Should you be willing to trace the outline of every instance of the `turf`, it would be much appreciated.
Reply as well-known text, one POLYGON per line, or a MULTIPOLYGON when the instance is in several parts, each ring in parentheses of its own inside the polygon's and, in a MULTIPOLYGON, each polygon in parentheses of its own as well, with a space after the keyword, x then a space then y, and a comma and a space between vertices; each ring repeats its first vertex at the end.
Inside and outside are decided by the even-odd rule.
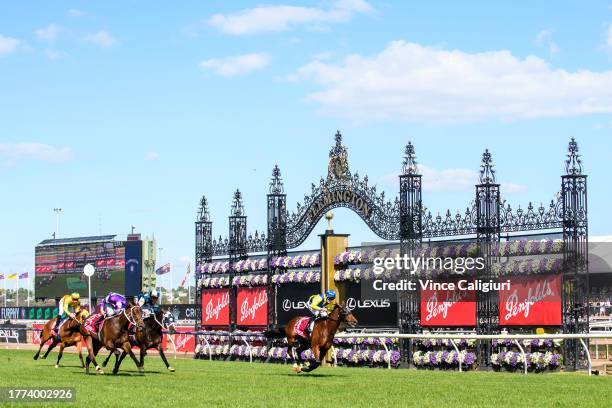
MULTIPOLYGON (((582 373, 529 374, 482 372, 452 372, 321 367, 311 374, 293 374, 288 365, 179 359, 170 362, 178 370, 174 373, 167 373, 159 357, 148 357, 145 363, 145 375, 138 374, 132 361, 125 362, 119 375, 85 375, 74 354, 66 354, 59 369, 54 368, 56 354, 52 353, 47 360, 32 361, 32 351, 0 350, 0 387, 76 387, 76 403, 68 405, 87 407, 157 407, 161 406, 190 407, 200 406, 277 407, 295 406, 322 407, 402 407, 406 406, 429 407, 608 407, 612 398, 612 377, 588 376, 582 373)), ((21 407, 31 406, 40 407, 45 403, 19 403, 12 406, 21 407)))

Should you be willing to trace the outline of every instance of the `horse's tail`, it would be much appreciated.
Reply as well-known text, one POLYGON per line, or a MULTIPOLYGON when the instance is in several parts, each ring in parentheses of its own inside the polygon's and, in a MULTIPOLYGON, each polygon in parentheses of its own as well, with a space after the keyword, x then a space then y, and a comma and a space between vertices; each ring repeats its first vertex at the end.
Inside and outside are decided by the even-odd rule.
POLYGON ((267 338, 274 339, 282 338, 286 337, 286 334, 284 329, 280 328, 276 328, 268 330, 267 329, 264 333, 264 334, 267 338))

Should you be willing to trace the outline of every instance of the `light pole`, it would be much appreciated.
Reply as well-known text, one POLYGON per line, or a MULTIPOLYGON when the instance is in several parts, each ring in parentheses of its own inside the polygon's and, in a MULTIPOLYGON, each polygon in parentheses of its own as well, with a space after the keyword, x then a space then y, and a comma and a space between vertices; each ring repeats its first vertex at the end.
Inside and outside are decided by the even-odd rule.
POLYGON ((53 211, 55 212, 56 216, 56 230, 55 239, 58 239, 59 237, 59 224, 60 214, 63 212, 62 208, 57 207, 59 208, 54 208, 53 211))
POLYGON ((93 276, 95 271, 95 267, 91 264, 86 264, 83 269, 83 272, 86 277, 87 275, 88 281, 88 305, 90 314, 93 314, 93 309, 91 303, 91 276, 93 276))

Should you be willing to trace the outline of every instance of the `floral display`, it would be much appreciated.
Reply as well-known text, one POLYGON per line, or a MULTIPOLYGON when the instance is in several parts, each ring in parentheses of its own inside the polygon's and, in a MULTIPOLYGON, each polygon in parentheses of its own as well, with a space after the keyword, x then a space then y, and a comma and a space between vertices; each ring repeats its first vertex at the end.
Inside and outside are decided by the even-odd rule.
POLYGON ((395 346, 399 343, 399 339, 395 338, 391 338, 369 337, 365 338, 359 337, 351 337, 349 338, 334 338, 333 343, 335 345, 352 345, 350 346, 358 345, 362 345, 379 346, 384 344, 388 346, 395 346))
POLYGON ((301 271, 290 271, 280 274, 273 275, 271 280, 273 284, 298 283, 315 283, 320 281, 321 272, 318 270, 303 270, 301 271))
POLYGON ((201 287, 212 288, 219 288, 228 287, 229 285, 229 277, 208 277, 200 279, 200 283, 201 287))
MULTIPOLYGON (((450 339, 418 339, 413 341, 417 345, 427 349, 435 347, 454 348, 450 339)), ((453 341, 458 348, 475 347, 477 340, 475 339, 457 339, 453 341)))
POLYGON ((521 352, 508 351, 506 352, 495 353, 491 355, 491 363, 495 369, 505 368, 511 370, 524 367, 525 361, 527 361, 527 366, 529 370, 539 371, 543 371, 547 369, 557 369, 562 363, 562 355, 548 351, 544 353, 540 352, 525 353, 525 358, 521 352))
POLYGON ((233 286, 243 287, 244 286, 250 286, 248 287, 267 285, 268 278, 266 274, 248 274, 250 275, 235 276, 232 281, 233 286))
MULTIPOLYGON (((509 256, 522 256, 563 253, 564 246, 563 241, 543 240, 541 241, 529 240, 501 242, 493 246, 492 251, 494 255, 506 257, 509 256)), ((417 250, 415 257, 436 258, 476 257, 478 253, 478 247, 476 243, 461 244, 438 246, 431 246, 423 247, 417 250)), ((357 250, 351 250, 340 253, 335 258, 335 265, 341 265, 358 264, 371 262, 378 257, 394 257, 399 254, 399 248, 393 249, 378 249, 361 251, 357 250)))
POLYGON ((462 368, 474 368, 476 361, 476 354, 472 352, 468 352, 467 350, 462 350, 458 353, 454 350, 443 350, 439 351, 417 351, 413 353, 413 362, 416 367, 428 367, 451 368, 458 367, 460 361, 462 364, 462 368))
MULTIPOLYGON (((318 252, 292 256, 281 256, 272 258, 271 265, 274 268, 282 268, 286 269, 311 267, 320 266, 320 254, 318 252)), ((250 272, 263 271, 268 269, 267 258, 256 258, 252 259, 240 260, 234 264, 234 271, 239 272, 250 272)), ((215 261, 200 265, 199 272, 207 274, 221 274, 229 272, 229 261, 215 261)))
MULTIPOLYGON (((492 271, 496 276, 513 275, 527 275, 545 273, 557 273, 563 270, 563 260, 560 258, 540 257, 535 259, 512 260, 507 262, 501 262, 493 263, 492 267, 492 271)), ((335 271, 334 278, 337 281, 344 281, 359 282, 362 280, 387 279, 400 278, 399 272, 395 271, 386 271, 376 274, 371 267, 353 267, 345 269, 340 269, 335 271)), ((456 276, 475 276, 478 271, 474 268, 461 273, 456 272, 452 269, 446 270, 424 270, 422 269, 415 271, 414 275, 418 277, 434 279, 456 276)))
POLYGON ((526 275, 544 273, 553 273, 560 272, 563 267, 563 258, 557 258, 541 257, 541 258, 521 260, 513 260, 506 262, 494 263, 492 266, 492 272, 497 275, 526 275))
MULTIPOLYGON (((547 347, 549 348, 554 347, 560 347, 563 341, 562 339, 539 339, 536 338, 532 339, 527 339, 519 340, 522 346, 527 347, 547 347)), ((516 345, 515 340, 511 339, 501 339, 503 340, 492 339, 492 347, 510 347, 516 345)))

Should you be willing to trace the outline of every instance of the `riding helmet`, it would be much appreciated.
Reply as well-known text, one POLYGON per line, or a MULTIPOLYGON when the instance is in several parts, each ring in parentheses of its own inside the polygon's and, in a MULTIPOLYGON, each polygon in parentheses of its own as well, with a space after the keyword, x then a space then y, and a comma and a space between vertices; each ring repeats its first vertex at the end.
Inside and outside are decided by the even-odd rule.
POLYGON ((75 292, 71 294, 71 298, 74 300, 79 300, 80 298, 80 297, 79 293, 75 292))
POLYGON ((325 294, 328 299, 332 300, 336 298, 336 293, 335 291, 330 289, 331 290, 327 290, 325 294))

